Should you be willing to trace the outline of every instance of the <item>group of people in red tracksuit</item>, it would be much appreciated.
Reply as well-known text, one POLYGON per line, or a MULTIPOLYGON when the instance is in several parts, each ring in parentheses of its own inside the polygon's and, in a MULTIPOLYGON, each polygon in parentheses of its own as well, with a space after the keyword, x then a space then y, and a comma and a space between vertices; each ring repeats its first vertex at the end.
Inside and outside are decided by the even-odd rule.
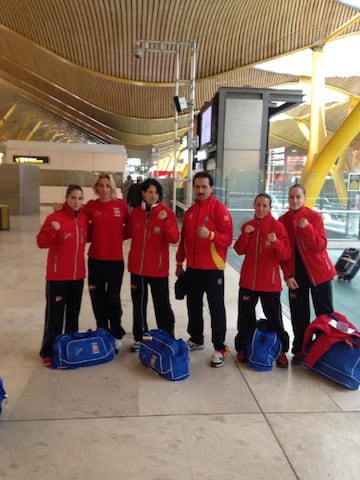
POLYGON ((292 363, 296 365, 303 363, 302 349, 305 331, 310 322, 310 306, 309 295, 310 291, 316 316, 334 312, 331 281, 337 273, 327 251, 327 238, 321 214, 305 206, 305 191, 301 184, 294 184, 288 191, 289 210, 276 221, 271 215, 271 196, 265 193, 257 195, 254 204, 255 214, 254 219, 244 224, 241 229, 241 233, 234 246, 235 251, 240 255, 245 255, 240 277, 238 320, 238 332, 235 339, 235 348, 237 352, 237 358, 240 363, 246 362, 246 345, 250 340, 256 327, 255 306, 259 298, 270 329, 277 332, 282 344, 282 350, 276 362, 279 368, 288 368, 288 362, 286 354, 289 348, 289 337, 284 328, 282 318, 280 296, 281 289, 280 270, 282 268, 288 291, 291 320, 294 336, 292 347, 292 363))
MULTIPOLYGON (((204 349, 204 336, 203 297, 207 296, 211 321, 211 341, 215 349, 209 364, 214 367, 221 367, 230 350, 225 342, 226 330, 226 312, 224 298, 224 274, 227 252, 233 240, 233 223, 227 207, 213 196, 214 182, 209 172, 197 172, 193 179, 194 203, 185 213, 180 234, 174 212, 162 202, 162 185, 155 179, 146 179, 141 185, 143 203, 131 210, 125 200, 116 198, 115 182, 110 174, 102 173, 96 176, 93 187, 98 198, 90 201, 82 208, 83 195, 81 187, 76 185, 69 186, 64 205, 46 218, 37 237, 38 247, 49 248, 46 281, 46 309, 44 333, 40 354, 46 366, 51 366, 52 344, 58 334, 77 330, 85 273, 84 255, 86 241, 90 241, 88 256, 88 283, 92 306, 97 326, 109 330, 114 337, 116 350, 121 349, 121 340, 125 332, 121 324, 122 311, 120 293, 124 270, 123 241, 130 237, 131 241, 128 262, 133 310, 133 343, 130 350, 137 353, 144 333, 148 330, 147 313, 148 291, 151 290, 157 327, 174 336, 175 317, 170 303, 169 280, 169 245, 179 243, 176 254, 176 276, 186 275, 189 346, 191 351, 204 349)), ((280 297, 281 287, 280 267, 288 286, 292 324, 294 332, 293 363, 300 363, 303 337, 310 320, 309 290, 312 296, 316 315, 333 312, 331 280, 336 272, 326 250, 326 235, 320 214, 304 206, 305 192, 301 185, 297 184, 289 189, 289 211, 277 221, 271 216, 271 197, 265 193, 257 195, 254 202, 254 218, 243 225, 234 246, 236 253, 244 255, 239 284, 238 313, 238 331, 234 341, 238 362, 246 362, 246 345, 250 341, 256 326, 255 305, 260 301, 270 328, 277 332, 282 343, 282 351, 276 365, 284 368, 288 366, 286 354, 289 348, 289 337, 283 326, 280 297)))
POLYGON ((125 331, 121 325, 122 311, 120 295, 124 271, 123 241, 128 238, 132 240, 130 249, 128 268, 131 275, 131 294, 133 302, 133 323, 134 343, 131 347, 132 351, 137 351, 143 334, 147 329, 146 311, 148 290, 149 285, 152 294, 158 328, 168 331, 169 335, 174 335, 174 316, 169 299, 169 244, 178 242, 179 234, 175 213, 162 203, 162 186, 154 179, 148 179, 142 183, 143 203, 131 211, 125 200, 116 197, 116 187, 112 174, 100 173, 94 179, 93 189, 98 198, 90 201, 82 208, 83 192, 79 185, 68 186, 64 205, 46 218, 37 236, 37 243, 40 248, 48 248, 46 282, 46 308, 44 333, 40 354, 46 367, 52 367, 52 346, 57 335, 77 331, 85 273, 85 263, 84 258, 86 241, 90 241, 88 256, 88 286, 97 328, 105 328, 111 332, 115 340, 115 350, 119 352, 125 331))

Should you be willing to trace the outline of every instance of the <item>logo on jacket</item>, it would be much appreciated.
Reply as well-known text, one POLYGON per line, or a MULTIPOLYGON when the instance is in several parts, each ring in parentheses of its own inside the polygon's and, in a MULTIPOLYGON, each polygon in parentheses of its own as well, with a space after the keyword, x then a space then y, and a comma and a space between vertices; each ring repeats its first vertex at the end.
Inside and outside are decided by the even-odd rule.
POLYGON ((207 214, 204 218, 204 222, 208 222, 209 218, 209 217, 207 214))
POLYGON ((121 213, 120 208, 116 207, 115 208, 114 206, 113 211, 114 216, 119 217, 121 216, 121 213))
POLYGON ((155 234, 159 234, 160 232, 160 226, 159 228, 158 226, 154 228, 154 232, 155 234))

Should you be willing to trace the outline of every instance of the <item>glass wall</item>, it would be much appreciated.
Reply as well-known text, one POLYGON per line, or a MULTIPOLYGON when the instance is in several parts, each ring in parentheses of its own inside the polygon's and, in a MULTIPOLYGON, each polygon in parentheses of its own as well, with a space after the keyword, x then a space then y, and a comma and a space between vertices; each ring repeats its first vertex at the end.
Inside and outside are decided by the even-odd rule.
MULTIPOLYGON (((360 212, 360 174, 349 172, 357 167, 349 156, 340 180, 345 185, 343 197, 338 195, 333 177, 328 174, 318 198, 312 199, 314 203, 314 209, 319 210, 322 214, 328 238, 332 240, 360 240, 359 222, 360 212)), ((305 152, 295 148, 277 148, 269 150, 266 178, 266 189, 273 197, 273 213, 275 218, 287 209, 287 195, 289 187, 300 180, 306 160, 305 152)))

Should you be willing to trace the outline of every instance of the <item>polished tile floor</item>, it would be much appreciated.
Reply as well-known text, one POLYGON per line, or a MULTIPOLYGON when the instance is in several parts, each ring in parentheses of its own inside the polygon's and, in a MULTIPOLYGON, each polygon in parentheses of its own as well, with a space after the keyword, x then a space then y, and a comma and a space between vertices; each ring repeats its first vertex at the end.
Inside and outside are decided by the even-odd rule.
MULTIPOLYGON (((347 390, 300 367, 257 373, 237 364, 233 353, 222 369, 212 369, 208 364, 212 351, 209 341, 209 324, 207 320, 207 345, 205 350, 191 353, 191 377, 183 382, 170 382, 162 379, 141 366, 136 355, 129 352, 131 341, 131 306, 128 274, 125 275, 122 293, 125 327, 128 333, 124 340, 124 348, 114 361, 100 366, 70 371, 60 371, 43 368, 38 353, 43 327, 44 305, 44 279, 46 252, 36 248, 35 239, 40 223, 39 215, 22 217, 11 217, 11 231, 0 231, 0 372, 9 395, 9 401, 0 418, 0 478, 15 480, 31 479, 42 480, 64 479, 111 480, 131 479, 140 480, 216 480, 220 479, 281 480, 353 480, 359 477, 360 455, 360 392, 347 390)), ((226 272, 226 288, 228 323, 227 342, 233 348, 236 321, 238 273, 228 265, 226 272)), ((177 322, 177 336, 186 338, 186 314, 184 301, 172 300, 177 322)), ((81 329, 94 328, 88 293, 85 289, 80 322, 81 329)), ((149 322, 154 326, 152 311, 149 322)), ((47 211, 42 208, 41 219, 47 211)))

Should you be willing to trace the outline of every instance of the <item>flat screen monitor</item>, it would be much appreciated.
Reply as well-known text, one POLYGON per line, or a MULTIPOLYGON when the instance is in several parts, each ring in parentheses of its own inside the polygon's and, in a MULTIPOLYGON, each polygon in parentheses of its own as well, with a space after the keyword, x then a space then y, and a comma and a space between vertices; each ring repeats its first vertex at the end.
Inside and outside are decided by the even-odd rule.
POLYGON ((211 143, 212 139, 212 106, 210 103, 208 106, 204 108, 200 115, 200 147, 206 146, 207 145, 211 143))

